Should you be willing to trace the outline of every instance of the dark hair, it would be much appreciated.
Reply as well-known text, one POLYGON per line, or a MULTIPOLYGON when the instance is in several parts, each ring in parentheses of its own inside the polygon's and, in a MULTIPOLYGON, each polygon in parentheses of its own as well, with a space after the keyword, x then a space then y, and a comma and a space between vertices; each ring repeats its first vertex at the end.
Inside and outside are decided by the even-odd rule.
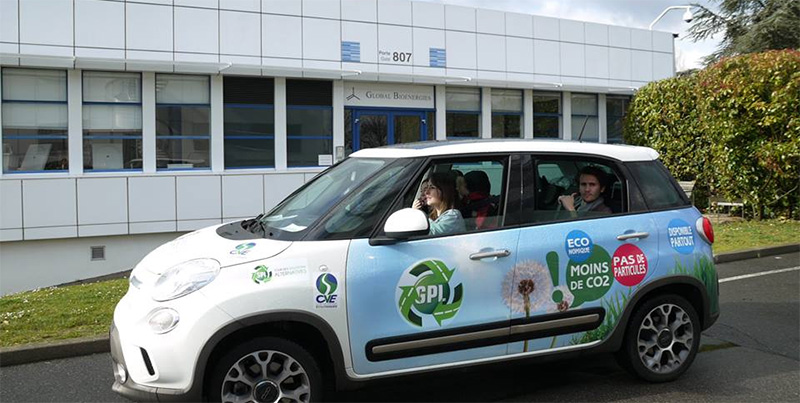
POLYGON ((480 192, 484 193, 489 194, 491 188, 491 184, 488 175, 483 171, 469 171, 465 176, 465 180, 467 188, 470 192, 480 192))
MULTIPOLYGON (((432 173, 429 177, 429 183, 439 189, 441 194, 441 200, 445 210, 456 208, 458 208, 458 199, 455 180, 455 175, 448 173, 432 173)), ((438 216, 437 215, 436 209, 431 209, 430 218, 435 220, 438 216)))
POLYGON ((582 168, 579 172, 578 178, 578 182, 580 182, 580 175, 590 175, 595 177, 598 181, 602 189, 607 186, 608 178, 607 174, 601 169, 593 165, 589 165, 582 168))

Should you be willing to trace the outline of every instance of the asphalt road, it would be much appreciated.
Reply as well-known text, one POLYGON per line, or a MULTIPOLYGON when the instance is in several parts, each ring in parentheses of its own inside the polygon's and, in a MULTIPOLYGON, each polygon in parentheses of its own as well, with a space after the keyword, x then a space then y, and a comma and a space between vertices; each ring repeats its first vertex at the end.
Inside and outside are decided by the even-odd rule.
MULTIPOLYGON (((666 384, 649 384, 638 381, 619 368, 610 356, 535 365, 521 365, 461 370, 445 374, 432 374, 379 383, 356 391, 340 393, 332 397, 341 401, 673 401, 800 401, 800 271, 796 270, 740 279, 730 279, 743 275, 800 266, 800 253, 728 263, 719 265, 722 316, 716 324, 704 333, 701 350, 692 367, 677 381, 666 384)), ((109 389, 113 380, 109 354, 87 356, 9 367, 0 369, 0 402, 126 402, 109 389)))

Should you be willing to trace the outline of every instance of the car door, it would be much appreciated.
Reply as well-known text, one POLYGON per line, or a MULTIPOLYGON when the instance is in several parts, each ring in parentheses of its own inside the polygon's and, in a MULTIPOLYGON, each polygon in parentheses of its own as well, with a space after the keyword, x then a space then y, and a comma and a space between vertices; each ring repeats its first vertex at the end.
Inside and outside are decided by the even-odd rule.
POLYGON ((523 192, 522 225, 515 269, 512 303, 512 333, 518 334, 509 346, 509 354, 528 353, 557 348, 581 347, 600 342, 613 330, 630 296, 652 275, 658 260, 658 236, 653 219, 645 213, 641 203, 629 204, 629 181, 623 175, 624 170, 614 161, 578 155, 540 156, 526 156, 523 169, 523 192), (581 172, 586 172, 587 166, 596 167, 607 174, 603 203, 610 207, 612 213, 572 213, 559 206, 558 196, 576 193, 581 172), (513 331, 527 328, 529 332, 513 331))
POLYGON ((418 195, 417 189, 427 174, 434 171, 481 170, 491 179, 492 189, 503 208, 496 213, 497 227, 478 230, 468 221, 465 231, 443 235, 418 237, 390 244, 376 244, 368 239, 356 239, 351 242, 347 265, 347 282, 349 286, 347 297, 348 320, 353 368, 357 375, 373 375, 391 371, 420 369, 433 366, 506 355, 510 310, 505 301, 503 284, 512 272, 519 230, 507 226, 505 222, 510 204, 517 203, 516 199, 509 201, 509 159, 507 155, 468 160, 452 161, 445 159, 431 161, 419 176, 412 181, 391 211, 410 206, 418 195))

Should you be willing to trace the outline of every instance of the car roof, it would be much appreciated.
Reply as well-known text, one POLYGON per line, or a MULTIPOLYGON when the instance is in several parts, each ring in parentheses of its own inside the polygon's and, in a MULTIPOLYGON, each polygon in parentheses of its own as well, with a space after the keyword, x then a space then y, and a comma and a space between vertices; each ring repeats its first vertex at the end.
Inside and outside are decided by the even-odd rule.
POLYGON ((364 149, 350 155, 354 158, 407 158, 452 155, 491 153, 519 153, 519 152, 584 154, 588 156, 600 156, 612 158, 621 161, 648 161, 657 159, 659 155, 655 150, 647 147, 624 145, 615 145, 558 140, 518 139, 477 139, 467 140, 428 141, 364 149))

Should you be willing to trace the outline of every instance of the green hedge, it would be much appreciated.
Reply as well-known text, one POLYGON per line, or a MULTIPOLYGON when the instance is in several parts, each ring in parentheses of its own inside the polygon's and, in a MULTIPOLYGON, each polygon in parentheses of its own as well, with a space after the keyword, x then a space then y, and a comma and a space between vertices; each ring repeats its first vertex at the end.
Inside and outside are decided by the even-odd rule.
POLYGON ((800 185, 800 52, 793 49, 738 56, 726 59, 694 74, 653 82, 640 89, 631 103, 626 120, 624 135, 626 143, 652 147, 661 154, 661 158, 679 180, 696 180, 697 205, 704 206, 707 195, 743 200, 754 217, 774 216, 799 217, 800 185))

